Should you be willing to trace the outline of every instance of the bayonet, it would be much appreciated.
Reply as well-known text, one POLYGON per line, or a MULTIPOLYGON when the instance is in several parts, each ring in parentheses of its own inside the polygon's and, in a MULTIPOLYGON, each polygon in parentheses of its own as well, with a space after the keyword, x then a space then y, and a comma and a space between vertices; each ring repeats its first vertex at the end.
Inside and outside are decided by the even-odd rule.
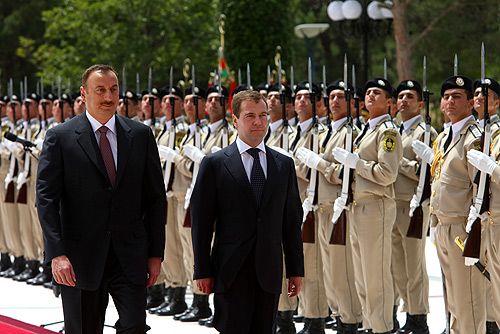
POLYGON ((136 94, 139 94, 140 92, 140 76, 138 72, 136 72, 136 94))
POLYGON ((458 57, 456 53, 455 52, 454 61, 454 76, 457 76, 458 74, 458 57))
POLYGON ((271 66, 267 65, 267 82, 268 88, 271 84, 271 74, 270 67, 271 66))
POLYGON ((387 80, 387 60, 388 59, 384 58, 383 68, 384 72, 384 79, 387 80))
POLYGON ((295 92, 294 75, 294 69, 292 64, 290 67, 290 86, 292 94, 292 98, 293 97, 295 96, 295 92))
POLYGON ((170 94, 169 100, 171 107, 171 120, 174 133, 175 133, 175 128, 177 124, 175 116, 175 98, 173 94, 175 90, 174 91, 173 82, 173 66, 170 67, 169 78, 169 96, 170 94))
POLYGON ((250 66, 248 62, 247 64, 247 85, 249 89, 252 89, 251 82, 251 77, 250 66))
POLYGON ((242 77, 241 70, 242 69, 238 68, 238 85, 241 85, 242 83, 242 77))

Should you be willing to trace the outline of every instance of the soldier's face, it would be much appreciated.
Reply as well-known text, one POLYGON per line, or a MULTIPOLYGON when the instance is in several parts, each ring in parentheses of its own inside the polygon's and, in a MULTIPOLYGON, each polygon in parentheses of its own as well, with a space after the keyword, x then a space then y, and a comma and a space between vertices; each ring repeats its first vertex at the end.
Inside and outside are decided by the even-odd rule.
MULTIPOLYGON (((478 113, 481 119, 484 117, 484 96, 483 98, 481 87, 478 87, 474 92, 474 108, 478 113)), ((498 109, 499 103, 500 101, 496 93, 489 89, 488 94, 488 107, 489 115, 493 115, 495 114, 497 109, 498 109)))
POLYGON ((387 96, 386 92, 380 88, 376 87, 371 87, 366 91, 365 96, 365 108, 370 112, 370 118, 374 118, 380 116, 387 111, 391 104, 391 98, 387 96))
POLYGON ((278 92, 273 91, 268 93, 267 98, 268 107, 270 112, 273 111, 281 111, 282 105, 281 106, 280 96, 279 92, 278 92))
POLYGON ((300 122, 306 121, 312 117, 312 106, 310 98, 310 94, 309 91, 305 90, 301 90, 296 93, 295 98, 295 111, 296 111, 299 118, 300 122))
MULTIPOLYGON (((329 104, 332 115, 332 120, 337 120, 347 116, 347 102, 345 98, 345 93, 343 89, 335 89, 330 92, 329 99, 329 104)), ((351 100, 351 111, 354 111, 354 102, 355 101, 351 100)))
POLYGON ((215 122, 223 118, 224 116, 222 107, 220 103, 220 94, 216 93, 210 93, 207 98, 206 105, 206 109, 209 116, 210 122, 215 122))
MULTIPOLYGON (((194 102, 194 96, 192 95, 187 95, 184 100, 184 109, 188 118, 189 123, 191 124, 195 122, 196 118, 195 114, 196 110, 194 102)), ((203 119, 205 116, 205 100, 202 98, 198 96, 197 100, 198 108, 198 119, 203 119)))
POLYGON ((407 120, 417 115, 420 111, 423 105, 423 101, 419 101, 418 94, 413 90, 403 90, 398 94, 397 101, 397 109, 401 114, 404 119, 407 120))
POLYGON ((150 94, 146 94, 142 97, 141 106, 142 111, 146 116, 146 118, 151 118, 151 106, 149 101, 151 97, 152 98, 154 102, 153 101, 154 107, 155 117, 160 115, 159 114, 161 113, 160 104, 159 98, 155 96, 150 94))
POLYGON ((12 102, 7 104, 6 113, 7 116, 10 121, 13 122, 15 118, 17 120, 19 117, 19 103, 16 102, 12 102))
POLYGON ((466 91, 464 89, 456 88, 445 90, 443 97, 444 103, 443 107, 446 114, 450 119, 451 123, 455 123, 463 119, 471 114, 471 110, 473 105, 473 99, 468 100, 466 91))
POLYGON ((80 91, 81 95, 85 103, 87 110, 93 115, 99 115, 102 117, 109 118, 113 116, 117 108, 119 100, 119 91, 118 80, 115 74, 111 71, 106 72, 100 71, 95 71, 90 74, 87 81, 86 86, 81 86, 80 91))
POLYGON ((263 139, 267 131, 268 122, 267 117, 267 108, 264 101, 260 100, 259 102, 249 101, 243 101, 241 104, 239 117, 233 116, 234 125, 237 129, 238 135, 244 142, 253 147, 257 146, 263 139))
POLYGON ((172 115, 171 110, 172 112, 172 107, 170 103, 170 97, 174 97, 174 107, 175 117, 179 117, 182 113, 183 109, 183 100, 179 97, 175 95, 166 95, 162 98, 161 107, 163 112, 166 117, 167 121, 172 119, 172 115))
POLYGON ((39 104, 38 107, 38 112, 39 116, 43 119, 47 119, 51 117, 52 117, 52 110, 53 102, 49 100, 43 99, 42 99, 39 104), (44 105, 45 107, 45 112, 44 109, 44 105))
POLYGON ((74 106, 74 110, 76 115, 78 115, 84 112, 85 110, 85 103, 83 102, 83 98, 80 96, 79 96, 75 99, 74 106))

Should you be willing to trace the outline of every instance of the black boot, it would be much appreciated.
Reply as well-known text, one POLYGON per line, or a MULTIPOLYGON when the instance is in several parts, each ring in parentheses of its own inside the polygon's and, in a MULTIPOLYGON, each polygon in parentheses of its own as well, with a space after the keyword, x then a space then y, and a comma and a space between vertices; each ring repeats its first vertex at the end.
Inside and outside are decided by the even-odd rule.
POLYGON ((496 323, 497 322, 493 322, 487 321, 486 324, 486 334, 499 334, 499 328, 496 323))
POLYGON ((40 266, 40 262, 36 260, 28 260, 30 261, 26 261, 26 266, 24 271, 17 275, 11 278, 14 279, 12 280, 23 282, 27 281, 29 279, 33 278, 39 274, 40 272, 39 268, 40 266))
POLYGON ((20 257, 15 257, 12 267, 8 269, 4 277, 11 278, 19 274, 26 269, 26 262, 23 256, 18 256, 20 257))
POLYGON ((304 328, 299 334, 325 334, 325 322, 324 318, 312 318, 314 319, 305 318, 305 323, 308 324, 307 329, 305 325, 304 328))
POLYGON ((164 283, 160 283, 162 284, 157 284, 147 289, 147 302, 146 309, 149 309, 148 310, 152 308, 157 307, 164 302, 165 294, 165 287, 164 283))
POLYGON ((427 323, 427 315, 425 314, 416 315, 412 315, 408 313, 405 325, 396 332, 399 334, 429 334, 429 329, 427 323))
POLYGON ((165 307, 169 305, 172 299, 173 292, 173 288, 169 287, 168 287, 166 288, 165 289, 165 293, 164 302, 158 306, 153 308, 148 309, 148 313, 153 314, 154 314, 160 309, 165 307))
POLYGON ((276 324, 276 334, 294 334, 296 333, 296 329, 293 320, 293 315, 294 311, 278 311, 277 313, 276 324))
POLYGON ((171 302, 165 307, 156 311, 155 314, 162 316, 172 316, 183 312, 187 309, 187 305, 185 301, 185 297, 186 289, 185 287, 180 287, 176 288, 173 288, 173 293, 171 302))
POLYGON ((204 324, 205 327, 213 328, 214 326, 214 317, 213 315, 206 319, 206 320, 204 324))
POLYGON ((393 326, 392 333, 396 333, 399 329, 400 327, 399 323, 397 319, 397 312, 398 306, 396 305, 394 306, 393 307, 393 326))
POLYGON ((357 323, 353 324, 349 324, 341 322, 339 322, 339 327, 337 331, 337 334, 357 334, 358 332, 358 325, 357 323))
POLYGON ((191 311, 183 315, 179 320, 182 322, 197 322, 201 319, 206 319, 212 315, 212 311, 209 305, 209 295, 204 295, 194 294, 194 297, 196 297, 196 304, 194 298, 192 303, 191 311))
POLYGON ((10 257, 8 253, 1 253, 0 258, 0 276, 3 276, 2 273, 3 272, 10 268, 12 265, 12 263, 10 257))
POLYGON ((43 266, 41 271, 38 275, 33 278, 27 280, 26 283, 30 285, 34 285, 37 286, 42 285, 48 282, 51 282, 52 278, 52 272, 50 267, 48 266, 43 266))

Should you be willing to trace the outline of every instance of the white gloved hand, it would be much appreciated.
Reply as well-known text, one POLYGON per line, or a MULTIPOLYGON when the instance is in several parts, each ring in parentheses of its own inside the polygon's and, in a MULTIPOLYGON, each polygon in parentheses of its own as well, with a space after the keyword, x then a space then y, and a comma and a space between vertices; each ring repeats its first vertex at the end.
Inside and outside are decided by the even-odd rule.
POLYGON ((346 209, 347 198, 340 196, 335 200, 333 208, 334 211, 331 222, 334 224, 335 224, 342 213, 344 209, 346 209))
POLYGON ((480 260, 476 258, 466 257, 465 256, 464 262, 466 266, 472 266, 480 260))
POLYGON ((211 149, 211 152, 212 154, 217 152, 221 150, 221 148, 217 146, 213 146, 211 149))
POLYGON ((482 172, 485 172, 491 175, 493 172, 496 166, 496 162, 487 155, 477 150, 473 149, 467 152, 467 158, 469 163, 476 168, 482 172))
POLYGON ((433 162, 434 158, 433 150, 428 146, 422 142, 418 140, 414 140, 412 144, 412 148, 416 155, 417 155, 425 162, 430 165, 433 162))
POLYGON ((317 169, 317 167, 319 163, 322 159, 319 155, 308 149, 304 147, 301 147, 297 150, 296 155, 297 159, 298 159, 310 168, 315 169, 317 169))
POLYGON ((308 195, 304 201, 302 205, 303 211, 303 222, 305 222, 307 216, 310 211, 313 211, 313 205, 312 200, 308 195))
POLYGON ((158 145, 158 149, 160 157, 171 163, 175 161, 176 157, 180 156, 179 155, 179 153, 175 150, 167 146, 163 145, 158 145))
POLYGON ((41 151, 43 147, 43 144, 44 140, 40 138, 38 138, 34 141, 34 145, 35 144, 37 149, 41 151))
POLYGON ((430 242, 435 245, 436 243, 436 235, 435 237, 436 231, 436 227, 430 227, 429 233, 430 235, 430 242))
POLYGON ((8 140, 4 140, 3 143, 3 144, 8 151, 12 153, 16 153, 18 150, 20 144, 8 140))
POLYGON ((419 202, 416 194, 414 194, 410 202, 410 207, 409 216, 412 217, 415 210, 417 208, 421 205, 420 204, 419 202))
POLYGON ((355 169, 358 161, 360 159, 358 154, 354 153, 351 153, 344 149, 339 147, 337 147, 333 149, 332 153, 335 159, 340 163, 351 169, 355 169))
POLYGON ((183 149, 184 155, 194 162, 200 164, 205 155, 200 149, 190 144, 186 144, 183 149))
POLYGON ((471 205, 470 208, 467 220, 466 231, 466 233, 470 233, 470 232, 475 221, 479 216, 479 214, 477 211, 477 210, 474 205, 471 205))
POLYGON ((288 157, 292 158, 292 157, 291 153, 280 147, 276 146, 270 146, 270 148, 288 157))

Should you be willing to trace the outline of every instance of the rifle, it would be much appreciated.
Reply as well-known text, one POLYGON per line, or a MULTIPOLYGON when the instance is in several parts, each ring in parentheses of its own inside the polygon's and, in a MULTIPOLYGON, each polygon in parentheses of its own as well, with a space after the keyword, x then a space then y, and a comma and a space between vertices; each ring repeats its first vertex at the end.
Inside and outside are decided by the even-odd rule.
POLYGON ((154 111, 154 97, 152 94, 152 69, 153 68, 149 67, 148 76, 148 92, 149 96, 148 97, 148 101, 150 106, 151 116, 151 126, 153 130, 153 133, 155 133, 155 123, 156 123, 154 111))
POLYGON ((61 91, 61 76, 58 76, 57 79, 57 91, 59 106, 61 113, 61 119, 60 123, 64 123, 64 102, 62 98, 61 91))
MULTIPOLYGON (((420 167, 420 172, 418 185, 416 191, 416 196, 418 203, 418 207, 414 208, 410 206, 410 222, 406 236, 412 238, 422 239, 423 229, 423 216, 422 203, 429 198, 431 194, 430 173, 428 164, 422 161, 420 167)), ((429 108, 429 100, 431 94, 427 88, 427 75, 426 71, 427 69, 426 58, 424 55, 423 62, 423 98, 425 106, 425 122, 424 143, 431 148, 431 120, 429 108)))
MULTIPOLYGON (((344 59, 344 92, 347 105, 347 120, 346 127, 347 131, 345 141, 345 149, 352 154, 353 150, 353 123, 350 103, 351 95, 348 84, 347 56, 345 54, 344 59)), ((334 224, 330 241, 331 244, 335 244, 346 245, 347 215, 345 208, 339 213, 334 212, 333 222, 334 224)), ((346 199, 346 206, 353 201, 353 195, 351 186, 353 179, 353 174, 350 168, 343 166, 341 197, 346 199)))
MULTIPOLYGON (((483 264, 479 261, 477 261, 474 265, 484 276, 489 281, 491 281, 490 274, 486 268, 484 264, 483 264)), ((455 243, 462 251, 462 252, 466 251, 464 249, 466 246, 462 240, 457 236, 454 241, 455 241, 455 243)))
MULTIPOLYGON (((307 196, 304 203, 309 202, 310 211, 303 211, 303 221, 302 236, 303 242, 310 243, 315 243, 315 221, 314 212, 317 208, 316 201, 317 169, 310 169, 310 175, 309 184, 307 188, 307 196)), ((316 97, 313 90, 311 58, 308 58, 308 84, 309 96, 312 107, 312 151, 318 155, 319 150, 319 126, 316 114, 316 97)), ((305 205, 303 206, 307 208, 309 206, 305 205)))
MULTIPOLYGON (((9 158, 10 160, 8 173, 5 179, 5 188, 6 192, 5 195, 4 202, 9 203, 15 203, 15 188, 14 181, 17 176, 18 172, 18 167, 17 160, 13 153, 11 153, 9 158)), ((11 107, 13 111, 13 121, 10 128, 11 128, 10 132, 15 134, 16 120, 16 103, 11 103, 11 107)), ((12 98, 13 94, 14 96, 13 89, 13 81, 10 77, 8 85, 8 95, 12 98)))
MULTIPOLYGON (((171 106, 171 126, 170 128, 167 146, 174 150, 175 150, 176 127, 175 112, 175 98, 173 95, 174 90, 172 84, 173 86, 173 68, 171 65, 170 69, 169 86, 169 102, 171 106)), ((171 172, 174 164, 167 162, 165 166, 164 181, 165 188, 166 194, 170 189, 170 179, 172 174, 171 172)))
MULTIPOLYGON (((17 203, 27 204, 27 182, 30 175, 30 157, 31 151, 25 146, 24 161, 23 169, 17 176, 17 181, 16 179, 18 193, 17 194, 17 203)), ((24 136, 26 140, 31 141, 31 138, 30 113, 29 109, 31 104, 29 100, 27 100, 28 95, 27 92, 27 78, 25 75, 24 80, 24 92, 23 89, 23 85, 21 85, 22 96, 22 100, 24 104, 27 111, 27 116, 26 123, 23 123, 23 127, 25 127, 25 134, 24 136)))
POLYGON ((250 66, 248 62, 247 65, 247 85, 248 89, 252 90, 253 89, 251 85, 251 77, 250 66))
POLYGON ((286 96, 284 88, 283 90, 282 77, 282 65, 281 58, 279 61, 278 80, 280 98, 280 102, 282 106, 282 110, 283 130, 284 130, 282 136, 282 147, 285 151, 289 152, 289 134, 290 134, 286 108, 286 96))
POLYGON ((353 94, 354 104, 356 115, 356 125, 360 130, 362 126, 362 124, 360 118, 360 98, 357 93, 356 78, 355 70, 355 66, 353 63, 352 68, 352 78, 353 94))
MULTIPOLYGON (((488 84, 485 77, 485 57, 484 42, 481 47, 481 83, 482 95, 484 99, 484 126, 482 140, 482 152, 488 156, 490 155, 491 131, 491 122, 488 110, 488 84)), ((474 206, 480 215, 489 211, 490 203, 490 176, 485 172, 480 172, 479 183, 474 202, 474 206)), ((474 222, 467 238, 465 241, 465 247, 462 256, 479 259, 480 255, 481 235, 481 219, 479 216, 474 222)))
POLYGON ((122 91, 123 101, 125 108, 125 115, 128 119, 129 118, 128 107, 129 109, 128 103, 127 90, 126 73, 125 64, 122 69, 122 91))
POLYGON ((223 93, 220 73, 220 69, 218 68, 217 72, 218 76, 218 91, 220 95, 220 102, 223 112, 223 118, 222 139, 222 148, 228 146, 229 138, 229 131, 228 126, 229 128, 228 122, 226 116, 226 110, 225 99, 226 99, 223 93))

